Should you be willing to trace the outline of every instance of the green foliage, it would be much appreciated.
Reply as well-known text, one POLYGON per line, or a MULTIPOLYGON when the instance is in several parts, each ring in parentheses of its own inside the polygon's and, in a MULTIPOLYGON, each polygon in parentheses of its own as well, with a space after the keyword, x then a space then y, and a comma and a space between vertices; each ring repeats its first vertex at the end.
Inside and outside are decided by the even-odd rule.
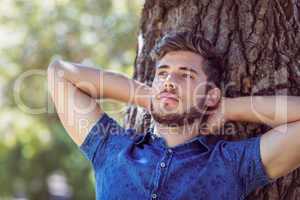
MULTIPOLYGON (((0 184, 0 199, 10 199, 17 195, 25 196, 29 199, 49 199, 47 179, 55 172, 65 176, 73 195, 72 199, 94 199, 94 180, 90 165, 85 159, 79 150, 66 133, 57 116, 47 93, 46 76, 46 70, 51 60, 55 57, 74 62, 83 62, 103 68, 132 75, 133 63, 135 52, 139 15, 143 3, 139 0, 73 0, 33 0, 29 1, 21 0, 1 0, 0 5, 0 106, 0 184)), ((120 122, 123 114, 124 105, 116 102, 103 102, 103 108, 120 122)))

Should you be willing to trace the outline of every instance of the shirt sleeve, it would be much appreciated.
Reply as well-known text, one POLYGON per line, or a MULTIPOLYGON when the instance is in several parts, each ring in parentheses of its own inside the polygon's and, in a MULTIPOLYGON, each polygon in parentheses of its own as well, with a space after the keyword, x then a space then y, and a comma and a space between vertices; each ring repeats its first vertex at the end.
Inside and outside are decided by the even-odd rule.
POLYGON ((234 142, 232 142, 230 148, 233 152, 233 160, 235 165, 234 170, 237 176, 243 187, 245 196, 256 189, 274 181, 273 179, 269 178, 267 174, 263 165, 261 157, 260 146, 261 136, 251 138, 234 142))
POLYGON ((112 134, 117 134, 124 131, 124 128, 123 128, 119 125, 117 121, 110 117, 104 112, 102 116, 97 120, 90 130, 86 137, 84 141, 80 146, 80 150, 89 161, 94 162, 95 157, 96 153, 103 153, 104 155, 105 147, 109 139, 110 139, 112 134))

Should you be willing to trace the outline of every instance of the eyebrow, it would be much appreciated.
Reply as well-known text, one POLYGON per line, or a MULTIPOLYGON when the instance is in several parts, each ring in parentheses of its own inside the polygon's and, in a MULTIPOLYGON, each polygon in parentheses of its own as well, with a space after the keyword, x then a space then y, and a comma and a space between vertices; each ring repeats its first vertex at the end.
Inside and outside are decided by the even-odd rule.
POLYGON ((161 65, 156 68, 158 69, 162 69, 171 68, 167 65, 161 65))
POLYGON ((192 72, 196 74, 197 76, 198 74, 199 73, 195 70, 191 68, 187 67, 179 67, 180 70, 183 70, 192 72))
MULTIPOLYGON (((179 70, 189 71, 194 73, 198 75, 198 72, 195 70, 189 67, 181 66, 183 67, 179 67, 179 70)), ((156 68, 158 69, 166 69, 171 67, 167 65, 166 65, 161 65, 156 68)))

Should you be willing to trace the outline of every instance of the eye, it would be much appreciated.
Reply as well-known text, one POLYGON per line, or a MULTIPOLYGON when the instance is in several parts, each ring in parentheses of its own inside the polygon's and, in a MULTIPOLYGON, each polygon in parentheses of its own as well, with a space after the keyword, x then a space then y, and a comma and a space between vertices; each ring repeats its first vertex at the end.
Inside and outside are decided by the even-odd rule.
POLYGON ((193 75, 192 75, 189 73, 184 73, 183 72, 182 77, 187 78, 194 79, 193 75))
POLYGON ((159 73, 158 71, 158 76, 166 76, 167 74, 167 72, 165 71, 160 71, 159 73))

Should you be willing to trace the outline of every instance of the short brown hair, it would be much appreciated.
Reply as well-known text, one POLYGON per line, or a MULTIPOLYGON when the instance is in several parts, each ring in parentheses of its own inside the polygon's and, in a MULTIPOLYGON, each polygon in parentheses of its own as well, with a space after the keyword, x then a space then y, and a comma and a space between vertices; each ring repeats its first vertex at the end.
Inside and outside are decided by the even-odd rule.
POLYGON ((186 51, 190 51, 199 55, 204 58, 204 62, 203 71, 207 75, 208 81, 212 81, 216 86, 220 87, 221 78, 223 73, 223 68, 220 56, 215 51, 211 43, 202 37, 191 32, 171 32, 166 35, 156 44, 154 48, 151 52, 151 58, 155 61, 159 60, 163 57, 169 52, 182 50, 186 51))

